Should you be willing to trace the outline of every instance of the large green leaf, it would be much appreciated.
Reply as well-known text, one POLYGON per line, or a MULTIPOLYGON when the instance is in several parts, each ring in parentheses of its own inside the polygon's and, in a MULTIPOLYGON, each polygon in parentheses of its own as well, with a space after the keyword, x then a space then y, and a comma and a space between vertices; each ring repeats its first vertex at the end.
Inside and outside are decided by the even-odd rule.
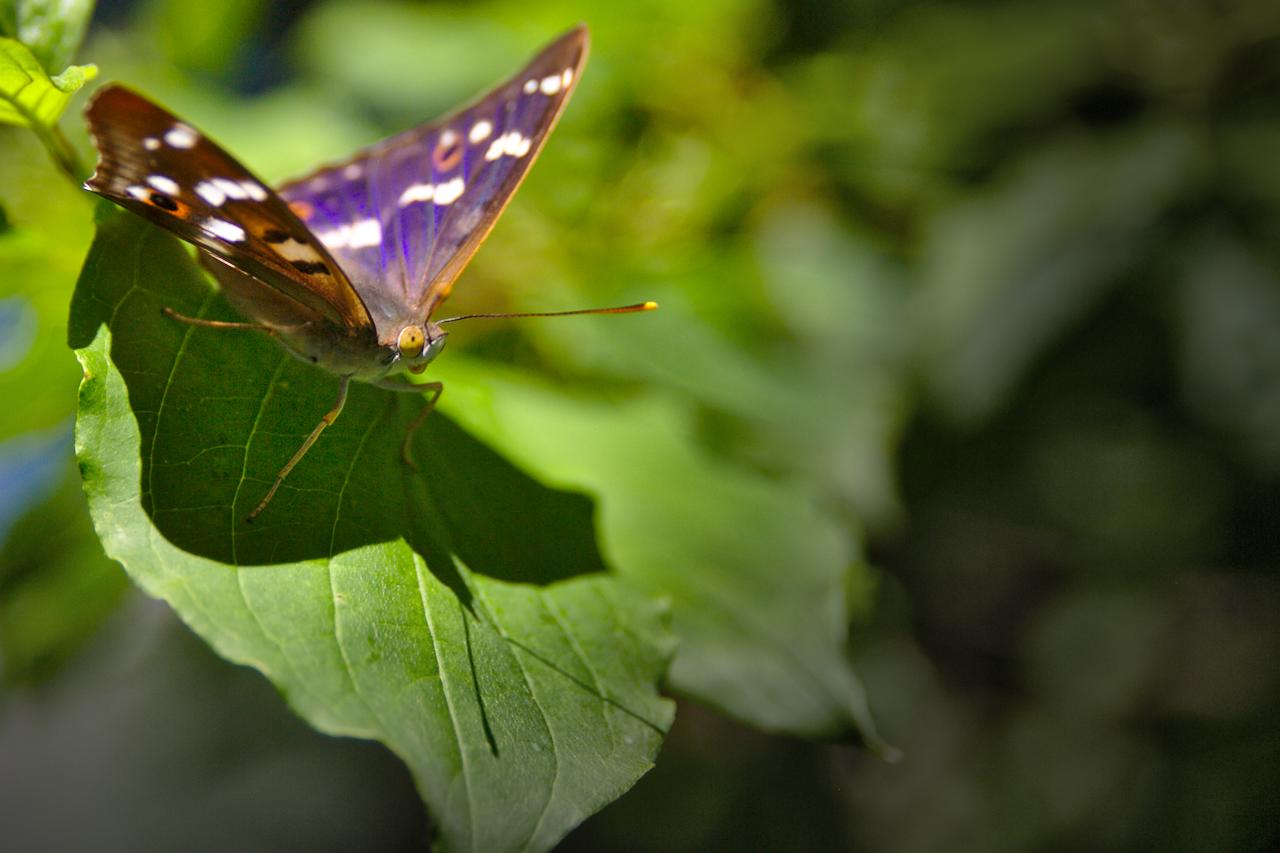
POLYGON ((409 764, 445 842, 454 850, 546 849, 587 816, 624 792, 651 765, 673 711, 654 689, 672 649, 656 604, 633 588, 602 573, 587 499, 547 489, 514 468, 443 416, 431 416, 415 444, 420 476, 398 460, 399 440, 421 401, 363 386, 353 389, 344 413, 301 463, 254 526, 243 521, 278 467, 330 403, 337 383, 256 335, 187 326, 164 317, 161 308, 221 317, 225 309, 177 242, 130 216, 107 212, 102 218, 73 303, 70 335, 85 371, 77 423, 77 451, 95 526, 106 547, 146 592, 164 599, 225 658, 254 666, 276 683, 299 714, 324 732, 380 739, 409 764))
POLYGON ((852 666, 847 641, 852 603, 870 585, 856 546, 835 516, 815 506, 803 488, 784 485, 720 462, 699 449, 690 425, 679 409, 655 398, 613 403, 576 398, 488 365, 481 371, 459 359, 447 359, 435 373, 446 382, 448 412, 527 469, 599 496, 604 545, 621 573, 642 586, 671 598, 673 626, 681 644, 669 676, 675 688, 763 729, 811 737, 855 737, 882 749, 869 716, 862 686, 852 666))

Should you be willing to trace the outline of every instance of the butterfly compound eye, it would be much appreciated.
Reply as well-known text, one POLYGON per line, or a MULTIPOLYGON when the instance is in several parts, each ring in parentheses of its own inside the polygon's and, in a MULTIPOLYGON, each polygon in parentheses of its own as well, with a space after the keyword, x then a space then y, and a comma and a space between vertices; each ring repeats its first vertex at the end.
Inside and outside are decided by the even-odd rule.
POLYGON ((419 326, 411 325, 403 328, 398 337, 397 344, 401 357, 408 359, 414 359, 421 355, 425 344, 425 331, 419 326))

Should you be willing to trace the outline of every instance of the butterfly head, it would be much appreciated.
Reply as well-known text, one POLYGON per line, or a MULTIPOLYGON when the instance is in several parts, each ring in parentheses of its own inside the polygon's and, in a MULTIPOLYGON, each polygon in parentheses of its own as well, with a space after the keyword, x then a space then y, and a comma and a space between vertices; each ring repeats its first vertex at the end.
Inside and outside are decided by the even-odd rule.
POLYGON ((429 322, 424 326, 413 324, 404 326, 399 333, 394 347, 399 360, 410 373, 419 374, 425 370, 429 362, 435 358, 443 348, 448 334, 434 323, 429 322))

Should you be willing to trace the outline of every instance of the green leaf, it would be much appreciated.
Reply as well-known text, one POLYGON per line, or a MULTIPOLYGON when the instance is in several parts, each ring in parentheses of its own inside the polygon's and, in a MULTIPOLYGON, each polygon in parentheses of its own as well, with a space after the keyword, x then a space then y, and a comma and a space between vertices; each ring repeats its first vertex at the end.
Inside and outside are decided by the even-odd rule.
POLYGON ((148 594, 163 598, 225 658, 256 667, 274 681, 298 713, 323 732, 381 740, 408 764, 450 850, 547 849, 580 821, 626 791, 650 766, 672 717, 672 705, 655 692, 672 647, 658 606, 632 587, 603 573, 586 498, 546 489, 440 415, 430 417, 415 442, 419 476, 397 458, 403 430, 421 407, 419 398, 355 386, 342 415, 307 455, 254 526, 243 521, 279 467, 331 403, 337 381, 289 357, 261 335, 188 326, 162 316, 162 307, 204 316, 230 316, 178 242, 129 215, 104 213, 72 306, 70 338, 84 369, 77 426, 77 452, 95 526, 108 552, 148 594))
POLYGON ((868 583, 857 549, 836 517, 814 506, 804 490, 783 485, 715 460, 697 447, 691 426, 675 407, 653 398, 611 403, 576 399, 490 365, 480 368, 455 358, 442 361, 436 374, 449 388, 442 402, 467 428, 544 478, 594 493, 600 501, 603 542, 619 571, 640 586, 671 598, 673 627, 681 643, 669 676, 676 689, 766 730, 811 737, 855 737, 890 754, 877 737, 846 646, 852 591, 868 583))
POLYGON ((0 5, 0 31, 28 46, 43 67, 48 69, 65 67, 71 62, 83 39, 95 4, 92 0, 5 0, 0 5))
POLYGON ((37 131, 51 129, 65 109, 72 95, 98 73, 95 65, 71 66, 55 77, 50 77, 29 48, 14 39, 0 37, 0 122, 33 128, 37 131))

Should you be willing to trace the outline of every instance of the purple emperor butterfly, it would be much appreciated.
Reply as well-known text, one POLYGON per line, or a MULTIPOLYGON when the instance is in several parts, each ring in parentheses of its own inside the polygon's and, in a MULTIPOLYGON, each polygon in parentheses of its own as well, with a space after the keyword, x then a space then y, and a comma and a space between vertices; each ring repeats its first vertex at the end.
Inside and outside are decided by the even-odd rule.
POLYGON ((323 367, 340 377, 338 400, 281 470, 248 520, 252 521, 266 506, 288 474, 342 410, 352 378, 395 390, 429 392, 430 400, 404 440, 405 461, 413 431, 431 410, 442 389, 441 383, 409 384, 400 373, 421 373, 446 343, 445 323, 478 317, 624 313, 656 307, 655 303, 567 312, 465 315, 432 322, 431 318, 516 191, 565 107, 584 66, 590 36, 581 25, 550 44, 518 73, 472 104, 437 121, 384 140, 346 160, 271 190, 201 132, 131 90, 113 84, 97 92, 85 114, 100 157, 97 170, 84 186, 195 244, 232 306, 251 322, 222 323, 165 312, 180 321, 209 326, 267 331, 298 357, 323 367))

